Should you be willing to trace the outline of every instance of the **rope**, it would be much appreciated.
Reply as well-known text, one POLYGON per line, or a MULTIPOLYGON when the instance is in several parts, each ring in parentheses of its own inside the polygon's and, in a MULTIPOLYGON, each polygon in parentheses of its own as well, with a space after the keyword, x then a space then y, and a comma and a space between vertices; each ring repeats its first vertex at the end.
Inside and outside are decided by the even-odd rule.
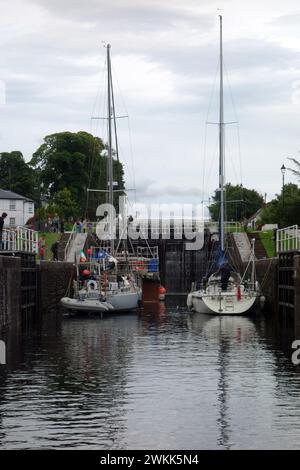
POLYGON ((71 275, 68 286, 66 291, 65 296, 68 296, 70 294, 71 284, 73 280, 74 269, 73 268, 71 275))
POLYGON ((271 265, 272 266, 274 259, 273 257, 270 261, 269 265, 265 273, 265 274, 261 283, 261 286, 262 288, 266 280, 270 270, 271 265))

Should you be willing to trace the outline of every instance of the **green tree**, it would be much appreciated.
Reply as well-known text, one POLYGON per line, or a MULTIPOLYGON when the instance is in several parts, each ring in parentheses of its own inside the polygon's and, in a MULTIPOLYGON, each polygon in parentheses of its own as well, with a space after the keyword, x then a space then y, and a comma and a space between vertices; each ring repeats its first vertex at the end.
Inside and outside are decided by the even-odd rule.
POLYGON ((284 186, 284 194, 282 192, 274 198, 271 202, 267 204, 263 211, 262 216, 262 223, 267 223, 278 224, 282 227, 285 227, 297 224, 300 225, 300 188, 295 184, 290 183, 284 186))
MULTIPOLYGON (((243 221, 244 218, 248 218, 263 206, 263 197, 255 190, 246 188, 241 185, 231 185, 229 182, 225 187, 225 193, 226 221, 243 221)), ((216 189, 213 199, 214 203, 209 206, 210 213, 213 220, 218 220, 219 208, 218 199, 219 191, 216 189)))
POLYGON ((300 180, 300 163, 294 158, 289 158, 289 160, 293 162, 294 166, 294 168, 287 168, 290 172, 300 180))
MULTIPOLYGON (((86 132, 81 131, 76 133, 68 132, 61 132, 46 136, 42 144, 33 155, 30 164, 38 173, 43 193, 48 196, 52 200, 56 193, 62 191, 66 188, 70 191, 71 199, 75 204, 81 216, 85 215, 87 208, 87 216, 94 219, 97 205, 105 201, 105 193, 88 193, 87 188, 94 189, 107 190, 107 159, 105 146, 102 140, 86 132)), ((123 173, 122 165, 118 161, 114 160, 113 164, 114 170, 114 179, 118 181, 120 189, 124 188, 123 173)))
POLYGON ((11 152, 4 152, 0 153, 0 188, 3 189, 12 191, 34 200, 38 199, 37 190, 37 182, 35 173, 31 167, 26 163, 22 154, 20 151, 13 151, 11 152))
POLYGON ((75 201, 72 197, 71 191, 65 187, 63 190, 59 191, 54 195, 52 203, 55 213, 63 220, 68 220, 75 217, 79 215, 79 209, 75 201))

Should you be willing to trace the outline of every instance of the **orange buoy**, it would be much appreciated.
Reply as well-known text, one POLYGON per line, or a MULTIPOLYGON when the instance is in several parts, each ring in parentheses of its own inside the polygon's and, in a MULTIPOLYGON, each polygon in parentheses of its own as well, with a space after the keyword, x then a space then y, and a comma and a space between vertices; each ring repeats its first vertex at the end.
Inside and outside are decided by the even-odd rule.
POLYGON ((158 289, 158 296, 159 300, 165 300, 165 297, 166 291, 165 287, 161 286, 158 289))

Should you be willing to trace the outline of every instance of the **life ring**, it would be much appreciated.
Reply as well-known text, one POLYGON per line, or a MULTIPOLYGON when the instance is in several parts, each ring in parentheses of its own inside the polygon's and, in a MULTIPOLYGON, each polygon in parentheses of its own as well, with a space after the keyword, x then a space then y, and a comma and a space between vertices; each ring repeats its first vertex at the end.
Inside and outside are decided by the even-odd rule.
POLYGON ((135 266, 135 270, 138 271, 144 271, 146 269, 145 264, 142 260, 138 260, 135 266))
POLYGON ((97 287, 97 282, 94 280, 89 280, 87 283, 87 287, 89 291, 94 290, 92 291, 96 290, 98 286, 97 287))

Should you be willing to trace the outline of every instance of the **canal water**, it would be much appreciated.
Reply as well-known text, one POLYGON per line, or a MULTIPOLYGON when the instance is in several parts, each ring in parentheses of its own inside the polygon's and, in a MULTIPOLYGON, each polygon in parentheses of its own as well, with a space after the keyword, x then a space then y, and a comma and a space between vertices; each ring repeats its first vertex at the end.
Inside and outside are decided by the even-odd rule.
POLYGON ((165 305, 161 304, 156 312, 144 312, 95 318, 67 318, 41 332, 29 332, 18 337, 10 337, 8 343, 8 364, 0 367, 0 449, 253 449, 300 449, 300 370, 291 363, 291 342, 295 339, 293 329, 274 324, 272 316, 242 317, 216 317, 187 312, 181 298, 174 298, 165 305))

